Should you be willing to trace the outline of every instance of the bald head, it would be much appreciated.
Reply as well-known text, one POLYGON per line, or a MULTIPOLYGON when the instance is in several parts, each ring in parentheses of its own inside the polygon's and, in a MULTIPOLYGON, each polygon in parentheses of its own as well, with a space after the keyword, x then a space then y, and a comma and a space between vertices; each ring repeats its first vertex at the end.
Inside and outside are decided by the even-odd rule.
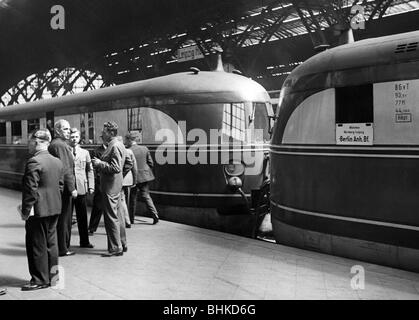
POLYGON ((61 138, 65 140, 68 140, 70 137, 70 125, 68 121, 64 119, 59 119, 61 120, 56 121, 54 127, 54 131, 56 136, 61 138))

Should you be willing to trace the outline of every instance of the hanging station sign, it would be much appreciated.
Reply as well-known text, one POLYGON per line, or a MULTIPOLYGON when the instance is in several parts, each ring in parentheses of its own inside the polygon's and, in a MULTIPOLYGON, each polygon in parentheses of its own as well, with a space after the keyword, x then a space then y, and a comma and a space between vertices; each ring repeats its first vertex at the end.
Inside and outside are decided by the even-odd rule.
POLYGON ((181 62, 193 60, 204 58, 204 56, 201 51, 197 45, 187 47, 178 49, 177 52, 177 58, 178 62, 181 62))

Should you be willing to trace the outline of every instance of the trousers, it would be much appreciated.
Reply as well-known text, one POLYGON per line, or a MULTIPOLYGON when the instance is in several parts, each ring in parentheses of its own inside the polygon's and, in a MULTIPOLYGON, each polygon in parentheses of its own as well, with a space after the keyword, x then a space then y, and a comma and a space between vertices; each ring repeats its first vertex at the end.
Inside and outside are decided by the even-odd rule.
POLYGON ((101 191, 99 190, 99 186, 96 186, 93 198, 93 205, 90 218, 88 230, 92 232, 96 232, 97 229, 100 222, 100 220, 103 214, 103 207, 102 203, 103 199, 101 191))
POLYGON ((87 218, 87 210, 86 195, 78 195, 76 199, 73 200, 74 207, 75 207, 77 222, 78 229, 79 233, 80 243, 81 246, 90 244, 89 243, 88 231, 87 218))
POLYGON ((118 207, 120 207, 120 202, 121 193, 115 194, 102 193, 102 201, 104 212, 104 217, 105 227, 107 235, 108 245, 108 251, 111 253, 123 251, 123 247, 127 247, 125 224, 124 216, 122 214, 122 210, 118 207))
POLYGON ((30 276, 31 274, 31 283, 40 285, 49 284, 55 273, 54 265, 58 271, 58 256, 57 233, 57 223, 60 215, 53 215, 55 216, 41 217, 29 217, 25 224, 26 235, 25 238, 26 250, 30 276))
POLYGON ((72 199, 71 195, 68 191, 64 190, 62 197, 62 206, 61 213, 59 216, 57 224, 57 232, 58 246, 59 254, 62 255, 69 251, 71 239, 72 215, 72 199))
POLYGON ((147 209, 149 213, 153 217, 158 218, 158 213, 149 192, 149 187, 148 182, 143 182, 145 183, 140 183, 135 186, 131 188, 131 192, 129 202, 129 212, 133 214, 134 216, 136 212, 137 202, 137 198, 138 192, 140 196, 140 200, 145 202, 147 209))

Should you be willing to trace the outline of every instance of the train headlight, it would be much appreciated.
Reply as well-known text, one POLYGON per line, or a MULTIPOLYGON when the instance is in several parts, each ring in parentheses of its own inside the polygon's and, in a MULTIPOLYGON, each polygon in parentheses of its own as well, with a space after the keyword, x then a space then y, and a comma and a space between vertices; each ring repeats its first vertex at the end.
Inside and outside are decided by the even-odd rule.
POLYGON ((236 189, 241 188, 242 186, 242 180, 238 177, 234 176, 236 177, 232 177, 228 179, 228 185, 233 188, 236 189))
POLYGON ((243 174, 245 170, 245 166, 241 163, 229 163, 224 166, 224 169, 227 175, 232 176, 239 176, 243 174))

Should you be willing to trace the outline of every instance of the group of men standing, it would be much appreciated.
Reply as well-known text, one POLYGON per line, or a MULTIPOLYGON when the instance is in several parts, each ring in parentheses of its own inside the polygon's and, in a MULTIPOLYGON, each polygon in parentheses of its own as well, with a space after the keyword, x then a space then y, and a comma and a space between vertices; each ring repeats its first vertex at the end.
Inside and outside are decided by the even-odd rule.
POLYGON ((137 194, 139 192, 153 218, 153 225, 159 221, 158 213, 149 194, 148 182, 155 179, 152 171, 153 161, 147 147, 138 145, 139 133, 127 133, 124 144, 132 151, 128 151, 118 137, 118 125, 111 121, 104 124, 102 135, 103 145, 96 149, 91 159, 89 152, 79 146, 80 132, 75 128, 70 128, 68 121, 61 119, 56 122, 54 128, 55 137, 51 142, 51 135, 48 129, 39 129, 32 133, 29 139, 29 152, 31 156, 26 165, 23 183, 21 213, 26 222, 26 248, 31 279, 27 285, 23 286, 22 290, 27 291, 45 288, 51 285, 51 279, 57 278, 54 272, 58 272, 58 256, 70 256, 75 254, 70 248, 73 206, 75 206, 80 239, 80 247, 94 248, 89 241, 88 230, 93 234, 103 213, 108 245, 108 252, 102 256, 108 257, 121 256, 127 249, 123 203, 128 197, 130 223, 134 223, 137 194), (93 194, 93 207, 89 227, 87 223, 86 194, 93 194), (126 194, 123 194, 124 179, 129 172, 131 174, 132 188, 125 188, 126 194))

